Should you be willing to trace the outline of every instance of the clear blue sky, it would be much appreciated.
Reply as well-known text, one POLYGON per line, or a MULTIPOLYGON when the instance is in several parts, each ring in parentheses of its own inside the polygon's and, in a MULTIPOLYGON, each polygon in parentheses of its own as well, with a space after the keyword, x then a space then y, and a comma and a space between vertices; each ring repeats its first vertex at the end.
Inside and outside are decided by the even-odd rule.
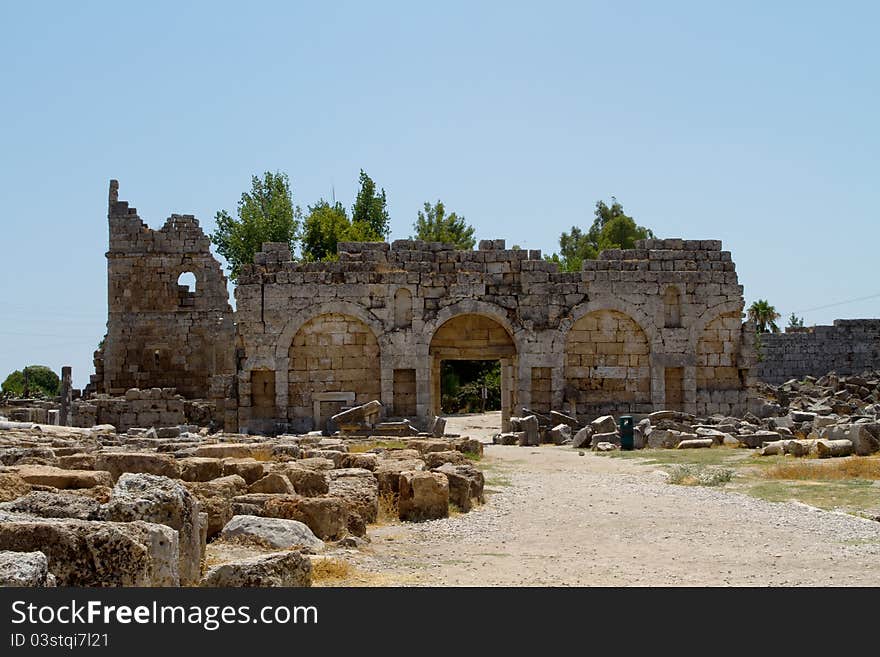
MULTIPOLYGON (((336 198, 350 207, 361 167, 387 190, 394 238, 407 237, 421 203, 439 198, 477 227, 478 238, 502 237, 523 247, 554 251, 560 231, 591 224, 594 203, 615 194, 628 213, 663 237, 721 238, 737 264, 747 303, 763 296, 784 314, 880 293, 876 256, 880 227, 880 107, 880 5, 872 2, 719 2, 337 3, 192 3, 4 2, 0 8, 0 184, 2 188, 2 275, 0 285, 0 376, 28 364, 73 365, 76 386, 85 385, 106 320, 107 185, 111 177, 152 228, 160 226, 171 212, 195 214, 209 231, 217 208, 233 209, 252 174, 274 169, 289 172, 296 202, 304 207, 335 188, 336 198)), ((880 296, 864 301, 803 313, 808 324, 827 323, 837 317, 880 317, 880 296)))

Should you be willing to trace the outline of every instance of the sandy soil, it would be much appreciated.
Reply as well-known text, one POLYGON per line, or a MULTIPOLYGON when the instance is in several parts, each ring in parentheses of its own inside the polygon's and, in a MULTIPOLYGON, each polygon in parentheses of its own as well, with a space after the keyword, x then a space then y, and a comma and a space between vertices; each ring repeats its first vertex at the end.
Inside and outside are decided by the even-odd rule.
MULTIPOLYGON (((655 467, 566 448, 546 445, 539 448, 487 445, 481 466, 487 473, 488 503, 469 513, 426 523, 405 523, 370 528, 371 544, 361 551, 346 551, 344 557, 355 565, 356 575, 343 584, 389 585, 636 586, 677 585, 880 585, 880 523, 791 503, 771 503, 715 488, 675 486, 666 483, 664 474, 655 467)), ((451 418, 446 430, 489 439, 501 420, 497 414, 451 418)))

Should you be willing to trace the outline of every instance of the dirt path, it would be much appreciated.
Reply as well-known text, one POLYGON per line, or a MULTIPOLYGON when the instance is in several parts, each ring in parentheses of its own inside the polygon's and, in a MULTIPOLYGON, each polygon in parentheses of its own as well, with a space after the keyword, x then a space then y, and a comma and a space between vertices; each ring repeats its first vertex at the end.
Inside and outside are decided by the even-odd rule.
MULTIPOLYGON (((350 584, 425 585, 637 585, 880 585, 880 523, 791 503, 770 503, 720 489, 669 485, 657 468, 562 447, 526 448, 488 445, 482 465, 487 475, 488 503, 472 512, 426 523, 409 523, 370 528, 371 545, 362 552, 348 554, 359 574, 350 584)), ((497 418, 473 416, 453 419, 449 426, 476 425, 461 433, 492 435, 497 418)))

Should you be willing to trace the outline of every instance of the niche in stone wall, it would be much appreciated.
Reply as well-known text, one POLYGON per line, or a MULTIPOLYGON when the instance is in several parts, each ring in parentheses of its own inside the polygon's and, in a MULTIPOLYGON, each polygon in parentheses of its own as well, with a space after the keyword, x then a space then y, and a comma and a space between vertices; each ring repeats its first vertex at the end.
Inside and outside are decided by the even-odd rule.
POLYGON ((412 323, 413 311, 412 294, 410 290, 406 288, 399 288, 395 294, 394 301, 394 322, 395 328, 409 328, 412 323))
POLYGON ((253 370, 251 373, 251 400, 252 414, 254 418, 266 419, 274 417, 275 413, 275 372, 271 370, 253 370))
POLYGON ((397 417, 402 417, 413 418, 417 415, 416 400, 416 374, 415 369, 395 369, 393 373, 393 415, 397 417))
POLYGON ((668 286, 665 291, 663 296, 664 306, 664 326, 667 328, 679 328, 681 325, 681 297, 679 289, 675 286, 668 286))

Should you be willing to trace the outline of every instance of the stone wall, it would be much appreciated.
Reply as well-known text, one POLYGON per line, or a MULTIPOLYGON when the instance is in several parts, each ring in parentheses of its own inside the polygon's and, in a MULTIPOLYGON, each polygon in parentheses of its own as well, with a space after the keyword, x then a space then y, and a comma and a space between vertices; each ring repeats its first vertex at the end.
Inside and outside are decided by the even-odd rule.
POLYGON ((218 414, 215 404, 201 400, 187 400, 172 388, 154 388, 145 390, 133 389, 127 390, 124 396, 115 397, 99 394, 87 400, 78 400, 73 402, 71 408, 71 426, 89 427, 101 424, 111 424, 121 433, 133 427, 164 427, 189 424, 222 428, 222 414, 218 414))
POLYGON ((716 240, 644 239, 634 249, 605 251, 577 272, 561 272, 534 250, 506 249, 504 240, 483 240, 477 250, 458 251, 445 244, 403 240, 387 243, 340 243, 338 262, 295 263, 286 244, 267 243, 238 277, 234 322, 220 265, 210 252, 209 241, 192 215, 172 215, 161 229, 152 231, 118 195, 118 183, 111 181, 109 204, 108 327, 104 347, 95 354, 96 373, 89 389, 117 402, 97 402, 96 421, 120 410, 115 424, 130 425, 117 401, 129 388, 176 388, 184 397, 212 399, 227 431, 300 431, 325 428, 329 416, 353 404, 380 399, 385 416, 406 417, 421 425, 440 412, 440 372, 443 359, 479 359, 500 361, 502 425, 524 408, 565 410, 587 420, 601 413, 643 413, 670 405, 692 413, 732 413, 745 411, 754 358, 753 330, 742 324, 743 296, 731 256, 716 240), (196 276, 195 290, 178 285, 178 276, 189 271, 196 276))
POLYGON ((193 216, 172 214, 160 230, 151 230, 127 202, 118 200, 118 183, 111 180, 109 197, 108 304, 108 324, 103 349, 95 355, 96 373, 92 382, 95 392, 118 395, 131 388, 174 387, 188 398, 205 398, 211 393, 212 377, 235 378, 233 312, 228 302, 227 281, 219 264, 210 251, 210 242, 193 216), (181 274, 194 274, 195 290, 178 284, 181 274))
POLYGON ((641 413, 667 406, 667 385, 671 403, 691 413, 744 412, 754 358, 753 330, 742 324, 743 297, 731 257, 715 240, 652 239, 639 242, 636 249, 604 251, 597 260, 584 261, 582 272, 561 272, 536 251, 506 249, 504 240, 484 240, 475 251, 456 251, 450 245, 403 240, 387 243, 340 243, 337 263, 294 263, 286 244, 267 244, 240 276, 236 290, 238 347, 238 422, 242 429, 302 431, 322 426, 330 409, 375 395, 388 414, 414 416, 422 423, 440 410, 439 370, 442 360, 456 358, 500 360, 502 375, 502 419, 525 408, 565 410, 586 419, 601 413, 641 413), (261 372, 263 390, 253 390, 255 372, 261 372), (267 390, 274 391, 274 403, 268 409, 267 390))
POLYGON ((760 350, 761 358, 756 367, 757 378, 768 383, 779 384, 791 379, 809 375, 818 377, 833 371, 839 374, 860 374, 865 371, 880 369, 880 319, 857 319, 847 320, 839 319, 834 321, 833 326, 818 326, 799 329, 787 329, 785 333, 760 335, 760 350))

